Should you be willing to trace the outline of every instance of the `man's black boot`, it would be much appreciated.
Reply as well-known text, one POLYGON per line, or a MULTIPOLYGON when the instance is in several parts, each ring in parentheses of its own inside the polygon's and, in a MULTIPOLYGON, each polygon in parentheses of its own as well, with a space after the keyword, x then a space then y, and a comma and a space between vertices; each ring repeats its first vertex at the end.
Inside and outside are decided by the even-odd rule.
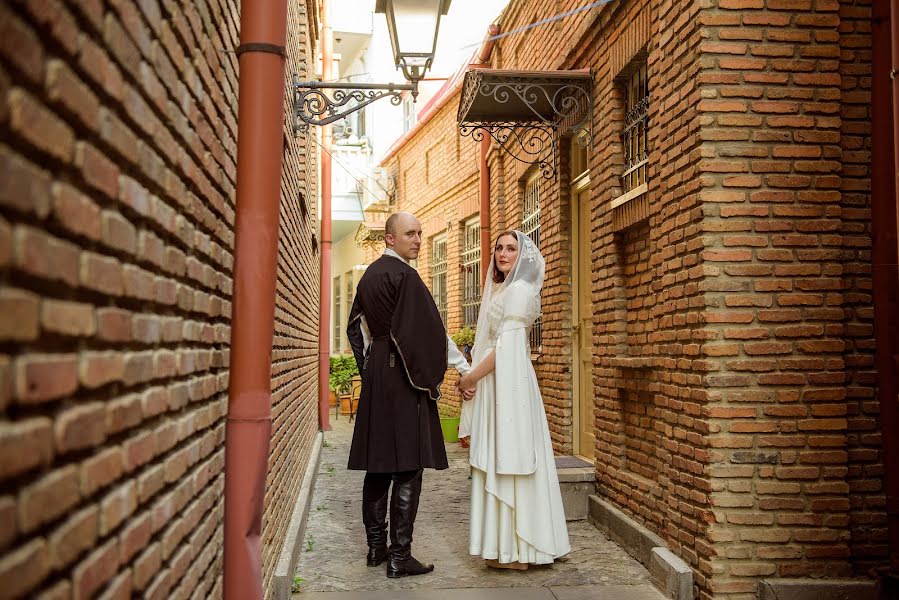
POLYGON ((380 566, 387 558, 387 533, 388 529, 387 522, 388 495, 386 488, 380 497, 368 498, 363 493, 363 523, 365 527, 368 547, 367 564, 370 567, 380 566))
POLYGON ((391 544, 389 548, 386 575, 390 578, 397 578, 425 574, 433 571, 434 565, 420 562, 411 555, 412 534, 415 520, 417 513, 422 483, 422 471, 407 474, 403 473, 394 478, 393 489, 390 501, 390 532, 391 544))

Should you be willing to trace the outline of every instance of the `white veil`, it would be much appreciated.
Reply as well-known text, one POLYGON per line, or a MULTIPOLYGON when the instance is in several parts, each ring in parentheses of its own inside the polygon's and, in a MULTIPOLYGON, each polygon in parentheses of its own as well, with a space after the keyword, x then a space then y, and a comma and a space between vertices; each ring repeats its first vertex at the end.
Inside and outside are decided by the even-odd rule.
POLYGON ((536 245, 527 235, 517 230, 512 232, 517 236, 519 252, 516 262, 502 283, 494 283, 494 261, 491 257, 490 265, 487 271, 479 314, 472 356, 473 365, 477 365, 492 349, 488 322, 491 303, 512 288, 511 292, 516 296, 516 305, 526 305, 525 314, 517 316, 524 317, 523 327, 530 327, 540 315, 541 309, 540 295, 545 276, 545 261, 536 245))

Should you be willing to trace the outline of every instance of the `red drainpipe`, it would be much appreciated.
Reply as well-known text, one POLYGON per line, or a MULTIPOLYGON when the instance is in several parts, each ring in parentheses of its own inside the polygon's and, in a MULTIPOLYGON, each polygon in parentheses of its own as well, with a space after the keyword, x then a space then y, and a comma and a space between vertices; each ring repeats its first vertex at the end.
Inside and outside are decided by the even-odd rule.
POLYGON ((878 390, 882 436, 889 553, 891 570, 894 576, 899 572, 899 434, 899 334, 899 284, 897 220, 899 213, 896 196, 899 171, 899 81, 891 76, 899 65, 899 0, 883 1, 873 3, 872 154, 872 254, 876 363, 878 374, 878 390), (889 102, 892 88, 892 108, 889 102))
MULTIPOLYGON (((322 143, 321 164, 321 242, 319 328, 319 412, 320 430, 330 431, 328 406, 329 402, 329 359, 330 353, 331 277, 332 223, 331 205, 332 195, 332 125, 321 126, 322 143)), ((322 80, 333 80, 333 32, 331 24, 331 0, 321 0, 322 39, 322 80)))
POLYGON ((268 466, 271 428, 271 356, 273 339, 284 113, 287 0, 242 0, 241 6, 240 46, 237 51, 239 59, 239 99, 233 302, 232 307, 229 402, 226 423, 225 460, 224 594, 225 600, 253 600, 262 598, 261 524, 268 466))
MULTIPOLYGON (((490 137, 485 134, 480 143, 479 172, 480 229, 481 261, 481 279, 482 288, 486 277, 492 256, 491 222, 490 203, 490 172, 487 157, 490 147, 490 137)), ((499 34, 501 28, 496 24, 491 24, 488 29, 488 35, 477 56, 477 60, 480 65, 486 65, 496 43, 495 36, 499 34)))

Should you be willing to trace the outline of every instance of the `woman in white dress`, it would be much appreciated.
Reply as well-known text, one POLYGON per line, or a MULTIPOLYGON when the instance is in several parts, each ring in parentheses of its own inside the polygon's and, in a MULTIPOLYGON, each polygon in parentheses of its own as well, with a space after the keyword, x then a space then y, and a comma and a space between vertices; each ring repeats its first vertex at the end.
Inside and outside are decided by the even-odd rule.
POLYGON ((483 557, 491 567, 525 569, 531 564, 548 564, 571 551, 547 420, 539 388, 530 358, 528 331, 540 314, 540 295, 545 273, 545 261, 534 243, 520 231, 509 231, 500 235, 494 247, 494 256, 487 274, 473 350, 473 369, 460 380, 459 387, 464 390, 476 389, 474 400, 464 402, 459 436, 470 437, 470 463, 472 468, 469 554, 483 557))

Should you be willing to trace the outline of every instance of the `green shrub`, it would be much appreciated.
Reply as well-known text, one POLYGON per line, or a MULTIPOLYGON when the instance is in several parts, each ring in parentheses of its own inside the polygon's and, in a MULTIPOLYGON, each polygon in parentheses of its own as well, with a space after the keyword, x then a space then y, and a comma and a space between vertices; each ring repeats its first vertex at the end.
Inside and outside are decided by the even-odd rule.
POLYGON ((337 394, 345 394, 350 391, 352 384, 352 379, 359 374, 356 362, 353 355, 331 355, 330 360, 329 388, 337 394))

